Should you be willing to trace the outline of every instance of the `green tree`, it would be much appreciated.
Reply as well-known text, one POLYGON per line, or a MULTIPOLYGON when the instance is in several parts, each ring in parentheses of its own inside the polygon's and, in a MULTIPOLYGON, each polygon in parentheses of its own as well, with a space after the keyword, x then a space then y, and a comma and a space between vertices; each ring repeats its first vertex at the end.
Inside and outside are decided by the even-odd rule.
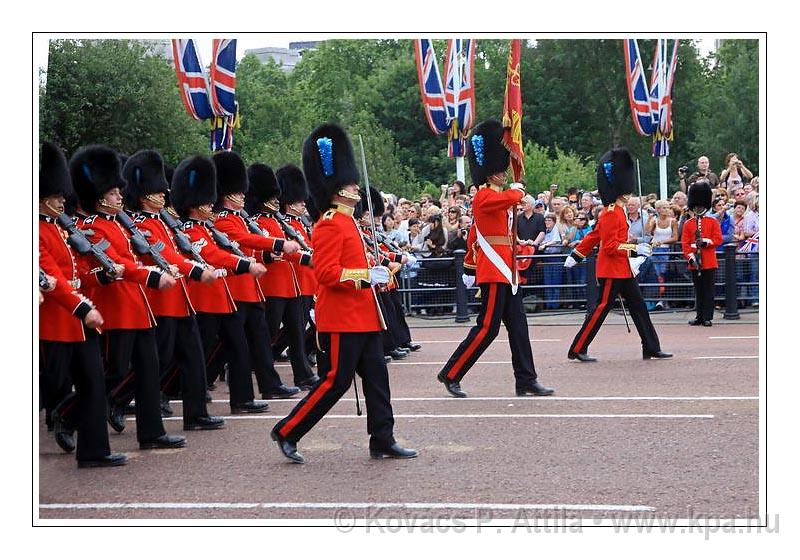
POLYGON ((83 145, 102 143, 129 154, 146 147, 159 150, 167 162, 175 163, 187 154, 207 151, 208 125, 190 119, 183 108, 176 85, 175 74, 168 61, 151 53, 148 45, 137 41, 117 40, 55 40, 50 43, 47 74, 41 97, 40 137, 58 143, 69 155, 83 145))
POLYGON ((691 144, 695 154, 706 154, 710 159, 713 170, 718 172, 722 169, 725 155, 730 152, 737 152, 749 169, 757 174, 759 163, 759 90, 758 86, 759 48, 757 40, 726 40, 709 62, 713 65, 709 72, 699 104, 703 117, 698 123, 694 138, 691 144))

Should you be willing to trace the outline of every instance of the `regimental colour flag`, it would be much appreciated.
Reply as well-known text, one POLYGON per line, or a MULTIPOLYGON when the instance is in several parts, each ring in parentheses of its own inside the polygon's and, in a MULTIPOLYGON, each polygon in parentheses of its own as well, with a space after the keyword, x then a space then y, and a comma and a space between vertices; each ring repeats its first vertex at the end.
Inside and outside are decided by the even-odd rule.
POLYGON ((448 121, 441 78, 431 39, 419 39, 414 41, 416 65, 421 98, 424 111, 428 124, 434 134, 442 134, 448 130, 448 121))
POLYGON ((194 40, 190 39, 173 39, 172 43, 175 68, 181 98, 188 115, 197 120, 204 120, 214 116, 210 103, 207 80, 194 40))
POLYGON ((476 48, 476 41, 472 39, 453 39, 448 41, 445 70, 445 88, 444 92, 448 123, 448 157, 463 157, 465 152, 464 141, 474 122, 475 108, 474 66, 476 48))
POLYGON ((503 144, 510 152, 512 172, 514 181, 518 182, 524 173, 524 155, 522 139, 522 122, 523 110, 522 105, 520 68, 521 58, 521 40, 517 39, 511 41, 507 70, 507 80, 505 92, 502 121, 504 129, 503 144))

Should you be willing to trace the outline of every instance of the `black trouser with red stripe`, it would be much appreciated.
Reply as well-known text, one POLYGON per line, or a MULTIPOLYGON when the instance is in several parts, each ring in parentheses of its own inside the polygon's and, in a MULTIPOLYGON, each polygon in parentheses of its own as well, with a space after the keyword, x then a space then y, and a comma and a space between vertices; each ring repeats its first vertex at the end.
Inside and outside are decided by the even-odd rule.
POLYGON ((81 461, 98 460, 110 454, 110 448, 106 424, 107 408, 104 374, 99 343, 99 336, 95 330, 83 328, 87 341, 74 343, 44 341, 40 342, 42 357, 42 381, 55 380, 58 387, 63 385, 60 380, 67 379, 69 384, 74 384, 75 391, 64 394, 60 403, 52 407, 63 419, 67 429, 77 429, 76 460, 81 461))
POLYGON ((293 443, 298 442, 333 406, 352 385, 355 372, 361 377, 367 412, 367 430, 370 436, 370 449, 384 449, 394 444, 393 429, 394 421, 390 398, 390 391, 387 368, 384 362, 379 332, 359 333, 318 333, 320 348, 318 363, 321 380, 276 427, 281 436, 293 443))
POLYGON ((206 371, 202 340, 195 316, 191 315, 184 317, 157 316, 156 337, 160 367, 161 389, 168 395, 175 384, 180 383, 183 406, 183 415, 184 423, 194 421, 199 417, 208 415, 205 397, 206 391, 206 371))
POLYGON ((635 278, 598 278, 599 294, 596 306, 588 311, 583 324, 572 343, 569 350, 576 353, 587 353, 588 348, 613 305, 618 295, 622 296, 640 337, 643 351, 653 353, 660 351, 660 342, 649 315, 638 284, 635 278))
POLYGON ((693 285, 695 290, 696 310, 696 319, 700 321, 709 321, 713 320, 714 308, 714 297, 715 279, 717 268, 712 269, 704 269, 700 271, 695 270, 691 271, 693 285))
MULTIPOLYGON (((271 345, 271 335, 267 324, 264 304, 260 302, 251 302, 235 301, 237 308, 236 314, 240 316, 243 324, 252 367, 255 373, 259 391, 262 395, 281 386, 282 382, 275 368, 271 345)), ((230 351, 227 355, 230 359, 230 351)))
POLYGON ((203 353, 207 363, 211 360, 215 352, 225 352, 229 366, 227 382, 230 390, 230 405, 242 404, 254 400, 249 352, 244 327, 243 317, 236 313, 207 313, 197 312, 196 319, 200 332, 203 348, 203 353))
POLYGON ((520 390, 530 388, 537 379, 528 330, 527 321, 522 302, 522 292, 518 291, 516 295, 511 295, 511 284, 499 283, 481 283, 481 307, 476 324, 455 351, 441 371, 451 381, 460 382, 461 380, 498 335, 501 321, 505 326, 509 337, 516 388, 520 390))
POLYGON ((160 372, 154 328, 146 329, 113 329, 105 332, 107 375, 107 385, 110 403, 115 406, 123 406, 128 403, 135 397, 137 440, 141 442, 152 440, 165 434, 160 409, 160 372))
MULTIPOLYGON (((288 351, 293 372, 293 377, 295 385, 310 379, 314 375, 310 365, 307 360, 302 316, 303 310, 303 302, 299 296, 294 298, 272 297, 266 297, 266 315, 268 328, 270 333, 278 333, 282 321, 288 342, 288 351)), ((271 346, 272 341, 270 341, 270 353, 272 353, 271 346)))

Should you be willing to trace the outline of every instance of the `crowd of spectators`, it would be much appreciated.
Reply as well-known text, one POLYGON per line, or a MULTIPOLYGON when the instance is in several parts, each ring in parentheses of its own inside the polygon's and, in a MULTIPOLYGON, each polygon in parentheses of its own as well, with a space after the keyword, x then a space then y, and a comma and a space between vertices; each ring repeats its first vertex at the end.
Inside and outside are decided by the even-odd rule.
MULTIPOLYGON (((759 223, 759 179, 753 175, 734 152, 725 157, 725 167, 718 175, 710 171, 710 162, 706 156, 698 157, 696 170, 690 174, 684 166, 679 171, 679 188, 669 200, 659 200, 656 194, 631 198, 626 206, 630 243, 652 243, 654 252, 639 271, 639 283, 650 285, 643 292, 650 308, 667 309, 675 298, 669 284, 687 283, 688 274, 680 252, 679 242, 684 222, 694 216, 687 206, 687 189, 695 181, 706 178, 712 186, 713 206, 709 211, 720 223, 725 243, 737 244, 737 281, 746 285, 740 288, 741 306, 758 305, 758 261, 747 253, 758 253, 759 223)), ((530 247, 532 262, 523 273, 525 284, 541 287, 539 294, 544 309, 584 308, 586 303, 586 266, 563 269, 563 259, 593 227, 603 206, 596 192, 584 192, 573 186, 560 196, 558 185, 553 184, 544 190, 526 195, 519 204, 517 221, 518 243, 530 247)), ((411 286, 435 289, 452 287, 454 280, 452 255, 457 251, 467 249, 466 239, 472 224, 471 201, 478 188, 456 181, 449 185, 442 185, 439 199, 425 193, 413 201, 383 192, 387 210, 380 222, 383 232, 397 249, 412 252, 421 259, 415 267, 404 272, 411 286)), ((427 314, 450 313, 452 305, 424 307, 427 314)), ((691 305, 690 298, 680 304, 691 305)))

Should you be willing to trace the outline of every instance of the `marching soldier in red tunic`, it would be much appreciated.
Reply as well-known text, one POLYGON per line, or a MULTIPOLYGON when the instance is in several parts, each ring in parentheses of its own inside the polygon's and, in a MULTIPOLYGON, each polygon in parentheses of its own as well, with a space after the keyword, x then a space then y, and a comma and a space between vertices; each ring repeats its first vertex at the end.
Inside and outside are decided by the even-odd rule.
MULTIPOLYGON (((313 266, 303 266, 296 262, 293 265, 298 275, 300 283, 301 305, 301 326, 304 331, 304 352, 303 359, 311 372, 311 365, 316 365, 316 330, 311 315, 314 304, 314 297, 317 287, 317 281, 314 273, 313 266), (309 355, 314 358, 313 362, 309 359, 309 355)), ((289 188, 281 190, 280 210, 286 219, 288 225, 301 236, 306 247, 313 253, 313 246, 310 221, 307 216, 308 187, 303 175, 303 189, 295 189, 289 188)), ((311 381, 315 384, 320 380, 315 374, 311 381)))
POLYGON ((165 197, 169 187, 164 172, 163 160, 156 151, 143 150, 129 157, 123 168, 123 174, 126 181, 126 199, 130 208, 138 212, 135 223, 152 244, 162 243, 164 247, 160 254, 172 265, 176 266, 180 275, 175 286, 165 290, 146 289, 146 294, 157 323, 155 332, 158 349, 162 389, 169 381, 168 376, 175 361, 181 374, 180 383, 182 391, 184 430, 222 428, 225 420, 208 414, 206 399, 206 374, 202 343, 194 309, 188 295, 186 278, 208 284, 216 281, 215 271, 180 254, 172 233, 159 214, 165 205, 165 197))
POLYGON ((297 443, 330 409, 349 388, 356 372, 362 377, 367 411, 367 430, 370 435, 370 455, 374 458, 409 458, 418 456, 417 450, 403 448, 394 439, 388 374, 381 349, 380 332, 385 327, 372 286, 389 281, 388 269, 380 266, 368 267, 364 246, 358 226, 353 218, 353 209, 360 199, 358 186, 359 176, 349 138, 338 125, 328 123, 316 128, 306 140, 303 147, 303 168, 316 206, 323 214, 314 229, 314 269, 319 285, 317 294, 316 313, 320 352, 318 364, 322 379, 272 431, 271 436, 286 457, 297 464, 306 461, 297 451, 297 443))
POLYGON ((581 261, 599 244, 596 272, 599 284, 599 297, 595 308, 588 313, 568 352, 568 358, 586 362, 597 361, 587 354, 589 344, 594 338, 618 295, 624 298, 641 339, 643 359, 668 358, 673 355, 661 351, 659 340, 648 313, 637 282, 632 271, 629 257, 641 256, 648 257, 653 253, 649 244, 633 244, 628 242, 628 223, 624 208, 634 188, 635 183, 634 166, 631 154, 624 147, 609 151, 603 155, 597 168, 597 186, 602 200, 606 208, 602 210, 593 229, 570 254, 564 266, 569 268, 581 261))
POLYGON ((517 291, 519 280, 513 261, 511 222, 516 206, 525 194, 523 185, 516 183, 505 191, 506 173, 510 163, 509 151, 502 145, 503 127, 499 121, 489 120, 478 125, 467 143, 467 151, 473 183, 480 187, 473 200, 474 224, 469 233, 467 256, 465 260, 465 282, 470 288, 476 281, 482 290, 481 307, 476 323, 439 373, 437 377, 451 395, 462 398, 468 395, 460 388, 460 381, 498 335, 501 321, 505 324, 509 337, 517 396, 546 396, 554 394, 554 390, 541 385, 536 374, 521 293, 517 291))
POLYGON ((132 251, 129 235, 115 216, 122 208, 124 178, 120 175, 120 160, 113 150, 103 146, 91 146, 78 151, 70 161, 70 173, 80 204, 85 212, 95 212, 78 223, 93 243, 105 238, 110 243, 109 256, 117 263, 125 266, 122 279, 94 288, 89 295, 103 316, 106 341, 107 385, 111 410, 109 421, 117 432, 124 430, 122 406, 131 399, 127 394, 128 376, 134 376, 133 387, 135 400, 137 439, 141 449, 185 447, 187 441, 181 436, 165 435, 160 409, 159 365, 154 331, 155 320, 142 286, 163 289, 173 288, 176 280, 169 272, 144 267, 132 251))
MULTIPOLYGON (((298 251, 284 257, 280 255, 270 255, 267 271, 258 281, 266 300, 266 314, 268 329, 274 340, 282 322, 288 338, 288 348, 295 384, 300 390, 310 390, 318 381, 306 359, 302 320, 301 281, 301 268, 311 267, 311 253, 298 251)), ((277 239, 288 239, 276 216, 279 211, 279 199, 285 191, 293 191, 288 195, 292 198, 305 199, 307 188, 301 170, 295 166, 287 166, 279 170, 277 176, 268 166, 256 163, 248 168, 249 189, 246 199, 246 206, 251 217, 266 234, 277 239)))
POLYGON ((78 434, 76 458, 79 467, 99 467, 124 465, 127 460, 125 454, 111 454, 106 423, 106 401, 104 375, 97 328, 103 325, 103 318, 92 302, 79 291, 93 285, 101 278, 108 283, 113 279, 101 274, 80 271, 72 249, 66 241, 67 235, 57 224, 55 218, 63 214, 65 198, 73 193, 66 160, 60 149, 46 141, 41 147, 39 194, 40 206, 39 241, 42 269, 55 280, 55 286, 50 286, 39 309, 40 315, 39 325, 41 354, 42 386, 46 411, 55 417, 54 426, 57 443, 68 453, 76 448, 71 432, 76 427, 78 434), (75 393, 70 392, 74 383, 75 393))
MULTIPOLYGON (((240 156, 233 152, 217 152, 213 157, 217 173, 218 214, 214 222, 215 226, 241 247, 245 254, 266 263, 270 261, 270 253, 291 255, 299 249, 299 245, 293 241, 264 236, 249 231, 247 222, 241 213, 248 188, 247 170, 240 156)), ((261 395, 263 399, 288 398, 300 392, 297 387, 283 384, 275 368, 271 347, 271 336, 267 325, 264 305, 265 297, 256 279, 248 276, 240 276, 230 279, 229 285, 239 314, 243 321, 250 355, 261 395)))
POLYGON ((685 222, 682 234, 682 249, 692 275, 696 299, 696 318, 689 321, 690 325, 711 327, 714 313, 714 283, 718 266, 716 249, 723 241, 719 220, 704 214, 712 207, 712 194, 710 184, 707 180, 703 179, 690 185, 688 192, 688 206, 695 213, 695 217, 685 222))
MULTIPOLYGON (((232 413, 259 413, 268 410, 267 403, 254 401, 250 359, 242 316, 236 313, 237 307, 232 297, 226 278, 222 277, 212 284, 193 282, 188 285, 190 299, 196 312, 205 357, 207 364, 215 351, 224 350, 228 356, 229 370, 230 407, 232 413)), ((231 274, 259 276, 265 273, 264 265, 222 249, 215 243, 211 224, 207 221, 212 215, 212 205, 217 200, 216 185, 216 172, 213 162, 208 158, 196 156, 184 159, 175 170, 170 193, 174 208, 185 222, 184 231, 191 241, 194 248, 209 265, 226 270, 231 274)))
POLYGON ((390 272, 390 281, 385 285, 376 286, 376 290, 381 309, 387 328, 381 332, 385 361, 404 359, 412 351, 409 349, 400 349, 401 343, 406 337, 394 308, 394 301, 391 296, 391 290, 397 290, 396 275, 404 264, 411 260, 412 264, 416 261, 415 257, 398 252, 393 252, 379 243, 378 248, 379 255, 374 255, 375 248, 370 239, 373 224, 378 223, 385 210, 385 206, 382 196, 377 189, 370 187, 368 192, 371 199, 373 215, 369 215, 369 206, 366 200, 367 194, 363 192, 361 204, 357 207, 355 216, 359 221, 365 245, 371 265, 376 264, 387 267, 390 272))

